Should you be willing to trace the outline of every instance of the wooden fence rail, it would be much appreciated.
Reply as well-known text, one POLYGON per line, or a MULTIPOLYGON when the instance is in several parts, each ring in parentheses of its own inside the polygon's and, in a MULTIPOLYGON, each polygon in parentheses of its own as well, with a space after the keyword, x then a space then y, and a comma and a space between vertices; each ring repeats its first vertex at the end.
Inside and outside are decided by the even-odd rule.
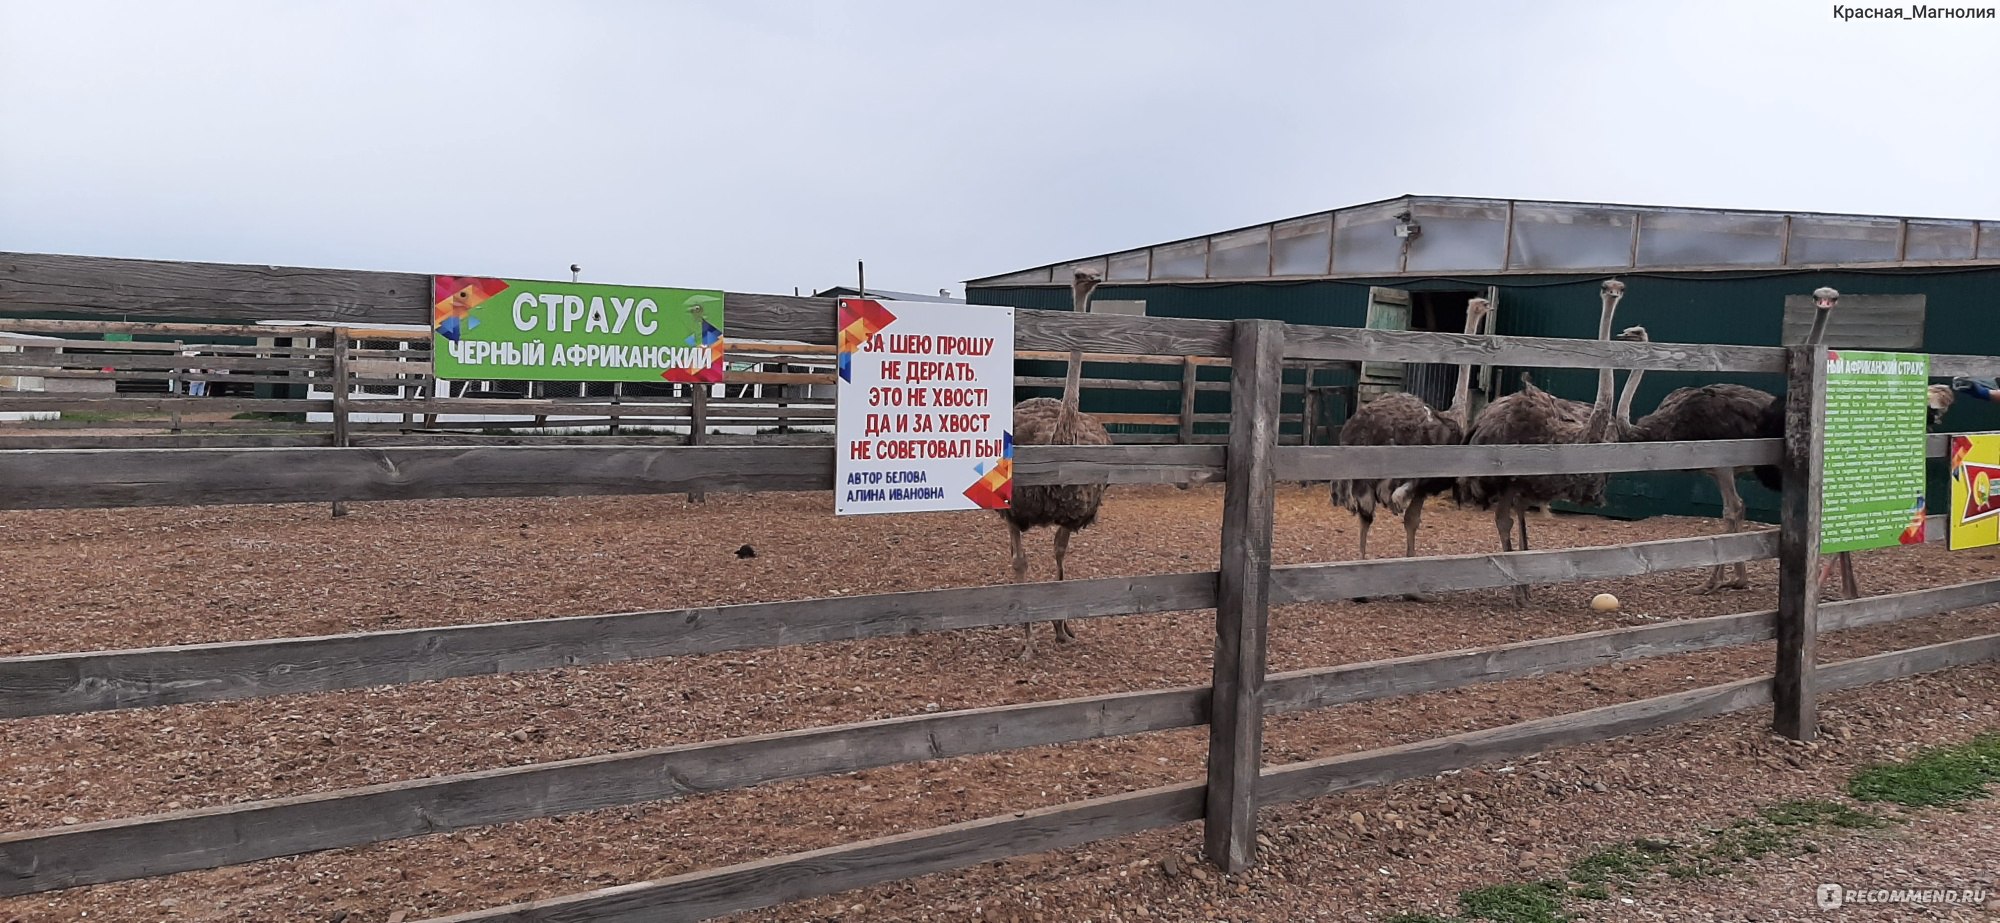
MULTIPOLYGON (((912 716, 611 754, 0 836, 0 894, 20 894, 221 866, 316 851, 905 763, 1188 727, 1210 723, 1210 687, 1198 686, 912 716)), ((1770 641, 1775 635, 1775 612, 1767 610, 1600 631, 1496 646, 1273 674, 1264 681, 1265 695, 1255 717, 1460 688, 1595 667, 1614 662, 1770 641)), ((1822 630, 1834 630, 2000 603, 2000 579, 1826 605, 1822 630)), ((1989 640, 1906 657, 1878 657, 1848 670, 1873 682, 1901 669, 1929 670, 1973 661, 1994 642, 1989 640)), ((1304 779, 1352 779, 1300 767, 1304 779)), ((1562 719, 1549 719, 1548 727, 1568 727, 1562 719)), ((1432 752, 1420 743, 1404 750, 1432 752)))

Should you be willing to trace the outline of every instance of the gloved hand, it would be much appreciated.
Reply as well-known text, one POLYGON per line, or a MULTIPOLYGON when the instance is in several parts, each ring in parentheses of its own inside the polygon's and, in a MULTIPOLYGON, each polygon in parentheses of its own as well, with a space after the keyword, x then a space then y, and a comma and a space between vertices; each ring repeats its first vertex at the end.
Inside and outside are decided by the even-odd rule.
POLYGON ((1952 387, 1954 391, 1969 393, 1983 400, 1992 400, 1992 391, 2000 389, 1994 382, 1962 377, 1955 377, 1952 381, 1952 387))

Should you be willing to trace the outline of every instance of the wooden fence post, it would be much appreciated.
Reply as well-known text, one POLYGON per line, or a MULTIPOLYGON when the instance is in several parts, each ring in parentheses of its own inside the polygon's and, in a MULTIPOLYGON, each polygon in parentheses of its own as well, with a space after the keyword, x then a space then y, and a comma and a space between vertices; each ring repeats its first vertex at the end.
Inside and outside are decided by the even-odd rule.
MULTIPOLYGON (((691 401, 689 409, 690 429, 687 445, 700 446, 706 442, 708 409, 711 385, 705 382, 694 382, 689 385, 691 392, 691 401)), ((689 491, 687 500, 692 503, 705 502, 705 492, 697 488, 689 491)))
POLYGON ((1195 412, 1198 376, 1198 366, 1192 356, 1184 358, 1182 371, 1179 434, 1179 443, 1188 445, 1194 441, 1195 412))
POLYGON ((1206 795, 1205 844, 1208 861, 1231 873, 1254 864, 1256 845, 1256 789, 1261 768, 1263 695, 1274 510, 1273 449, 1276 443, 1282 385, 1283 324, 1267 320, 1237 320, 1233 324, 1230 427, 1216 623, 1206 795))
MULTIPOLYGON (((333 334, 333 345, 331 387, 331 413, 333 432, 333 446, 342 448, 350 446, 349 425, 349 338, 345 329, 336 329, 333 334)), ((332 516, 339 517, 346 516, 348 511, 344 501, 334 500, 332 507, 332 516)))
POLYGON ((1773 694, 1775 710, 1774 731, 1793 740, 1813 740, 1816 736, 1817 611, 1818 607, 1824 442, 1827 373, 1824 346, 1790 346, 1787 379, 1785 448, 1782 463, 1783 484, 1779 554, 1779 593, 1776 629, 1777 647, 1773 694))
MULTIPOLYGON (((170 376, 170 390, 174 398, 183 398, 189 396, 187 369, 177 363, 191 362, 192 357, 186 356, 182 351, 183 341, 177 339, 173 342, 175 367, 170 376)), ((182 416, 177 403, 170 415, 170 432, 177 434, 182 431, 182 416)), ((199 375, 199 370, 193 370, 199 375)))
MULTIPOLYGON (((612 407, 617 408, 622 403, 623 382, 613 382, 610 402, 612 407)), ((610 418, 607 432, 609 436, 621 436, 621 417, 614 411, 610 418)))

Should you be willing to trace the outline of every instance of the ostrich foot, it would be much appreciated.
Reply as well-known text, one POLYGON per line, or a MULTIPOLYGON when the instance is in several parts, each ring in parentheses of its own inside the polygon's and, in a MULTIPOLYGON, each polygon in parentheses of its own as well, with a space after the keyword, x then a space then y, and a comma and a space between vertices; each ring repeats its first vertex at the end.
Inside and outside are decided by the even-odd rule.
POLYGON ((1059 620, 1054 622, 1056 636, 1058 641, 1064 643, 1077 642, 1079 638, 1070 627, 1066 620, 1059 620))
POLYGON ((1517 585, 1514 587, 1513 598, 1514 604, 1516 608, 1526 608, 1529 603, 1530 599, 1528 588, 1524 585, 1517 585))

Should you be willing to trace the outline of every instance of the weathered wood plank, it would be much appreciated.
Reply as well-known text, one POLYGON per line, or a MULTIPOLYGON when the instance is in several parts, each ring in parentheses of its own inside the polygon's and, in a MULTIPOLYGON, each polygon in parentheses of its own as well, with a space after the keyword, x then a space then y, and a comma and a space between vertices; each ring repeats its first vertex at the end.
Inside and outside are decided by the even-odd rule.
POLYGON ((1522 366, 1536 368, 1609 368, 1709 372, 1784 372, 1784 352, 1782 348, 1497 336, 1358 328, 1289 325, 1286 329, 1288 359, 1405 362, 1522 366))
POLYGON ((98 398, 64 395, 23 395, 10 393, 0 397, 0 411, 54 411, 111 414, 164 414, 175 411, 186 413, 204 412, 219 413, 255 412, 302 413, 330 410, 331 402, 327 400, 194 397, 162 397, 133 395, 115 398, 98 398))
POLYGON ((1268 805, 1316 797, 1534 754, 1552 748, 1606 740, 1763 705, 1771 702, 1771 680, 1763 677, 1426 741, 1282 766, 1265 772, 1258 793, 1261 802, 1268 805))
POLYGON ((1822 480, 1824 469, 1824 423, 1827 377, 1824 346, 1804 345, 1788 349, 1785 449, 1780 464, 1782 478, 1776 667, 1774 678, 1774 730, 1785 737, 1810 741, 1817 736, 1816 680, 1820 550, 1822 523, 1822 480))
MULTIPOLYGON (((232 323, 196 323, 141 321, 66 320, 37 318, 0 317, 0 331, 53 335, 72 334, 83 335, 115 333, 188 337, 201 336, 230 337, 313 338, 328 336, 332 328, 313 326, 268 325, 232 323)), ((0 294, 0 311, 20 310, 4 294, 0 294)), ((0 272, 5 272, 6 259, 14 254, 0 253, 0 272)), ((129 344, 114 342, 105 344, 108 348, 120 348, 129 344)), ((304 347, 271 347, 296 350, 304 347)), ((255 348, 239 345, 233 348, 255 348)))
POLYGON ((1994 662, 2000 659, 2000 633, 1980 636, 1854 659, 1819 667, 1817 680, 1818 688, 1825 691, 1841 690, 1959 666, 1994 662))
POLYGON ((1213 694, 1207 767, 1205 853, 1208 861, 1232 873, 1255 863, 1257 802, 1256 789, 1262 754, 1262 706, 1267 657, 1268 614, 1271 597, 1271 548, 1275 518, 1273 454, 1278 426, 1282 380, 1283 326, 1275 321, 1244 320, 1233 322, 1229 467, 1222 524, 1212 681, 1213 694))
POLYGON ((1184 823, 1202 817, 1202 786, 1190 782, 1023 812, 656 880, 438 918, 421 923, 683 923, 1033 853, 1184 823))
POLYGON ((1777 463, 1783 447, 1780 439, 1737 440, 1527 445, 1344 446, 1306 446, 1282 448, 1276 454, 1279 481, 1313 481, 1350 479, 1650 471, 1703 470, 1725 466, 1747 466, 1777 463))
POLYGON ((1225 476, 1227 451, 1225 446, 1184 446, 1167 445, 1155 447, 1122 447, 1117 460, 1109 462, 1100 447, 1049 446, 1019 446, 1014 474, 1020 483, 1200 483, 1223 481, 1225 476))
POLYGON ((310 637, 214 643, 116 651, 0 657, 0 718, 73 713, 335 690, 507 672, 981 627, 1211 608, 1215 603, 1215 572, 1103 578, 546 619, 310 637))
POLYGON ((263 358, 259 357, 155 355, 148 354, 72 353, 67 352, 44 357, 39 361, 30 361, 26 356, 10 358, 12 364, 43 368, 91 368, 110 367, 123 370, 164 372, 179 369, 189 370, 202 368, 238 371, 314 371, 324 373, 330 369, 330 360, 314 358, 263 358))
MULTIPOLYGON (((244 321, 271 320, 428 324, 430 275, 228 264, 132 260, 63 255, 0 252, 0 313, 114 314, 136 318, 201 317, 244 321)), ((1016 349, 1023 351, 1086 351, 1168 357, 1228 355, 1228 322, 1021 310, 1016 312, 1016 349)), ((834 345, 835 303, 834 299, 726 292, 727 333, 733 341, 797 341, 814 345, 834 345)), ((258 335, 307 336, 313 332, 303 328, 275 328, 287 332, 258 335)))
POLYGON ((1773 638, 1775 613, 1767 610, 1592 632, 1483 648, 1402 657, 1328 668, 1318 668, 1271 675, 1266 682, 1267 713, 1277 714, 1579 670, 1621 661, 1755 643, 1773 638))
POLYGON ((1201 725, 1207 721, 1207 687, 1183 688, 921 715, 627 752, 67 827, 0 834, 0 895, 17 895, 201 869, 513 821, 566 814, 896 764, 1201 725))
POLYGON ((0 312, 110 315, 141 319, 202 317, 246 321, 281 320, 425 323, 430 277, 414 274, 123 259, 49 254, 0 253, 0 312))
POLYGON ((251 383, 303 384, 308 380, 288 373, 273 373, 219 372, 210 374, 188 371, 119 371, 105 372, 98 369, 60 368, 25 366, 0 366, 0 376, 22 376, 55 379, 148 382, 183 382, 195 381, 251 383))
POLYGON ((112 449, 117 450, 187 448, 229 448, 276 447, 293 448, 330 447, 333 443, 331 434, 170 434, 115 436, 84 436, 44 435, 28 433, 0 435, 0 451, 34 449, 112 449))
POLYGON ((1930 374, 1934 378, 1971 377, 1990 378, 2000 375, 2000 357, 1975 355, 1933 354, 1931 358, 1930 374))
MULTIPOLYGON (((272 503, 489 497, 576 496, 723 491, 815 491, 832 489, 833 454, 830 446, 677 447, 545 446, 462 447, 35 450, 0 453, 0 509, 272 503)), ((1021 483, 1128 483, 1155 483, 1171 476, 1170 468, 1183 467, 1193 479, 1212 477, 1217 466, 1206 455, 1185 466, 1155 460, 1163 453, 1184 455, 1204 450, 1126 446, 1045 448, 1020 447, 1021 483), (1039 462, 1046 452, 1054 464, 1039 462)), ((218 399, 188 399, 194 404, 221 403, 218 399)))
MULTIPOLYGON (((1941 613, 2000 604, 2000 579, 1988 579, 1900 593, 1823 603, 1818 606, 1818 632, 1855 628, 1941 613)), ((1942 541, 1941 535, 1932 541, 1942 541)))
POLYGON ((1771 558, 1777 553, 1777 535, 1773 529, 1753 532, 1663 540, 1625 545, 1481 555, 1381 559, 1278 567, 1273 570, 1273 602, 1279 604, 1346 599, 1411 592, 1440 592, 1612 578, 1705 567, 1771 558))

